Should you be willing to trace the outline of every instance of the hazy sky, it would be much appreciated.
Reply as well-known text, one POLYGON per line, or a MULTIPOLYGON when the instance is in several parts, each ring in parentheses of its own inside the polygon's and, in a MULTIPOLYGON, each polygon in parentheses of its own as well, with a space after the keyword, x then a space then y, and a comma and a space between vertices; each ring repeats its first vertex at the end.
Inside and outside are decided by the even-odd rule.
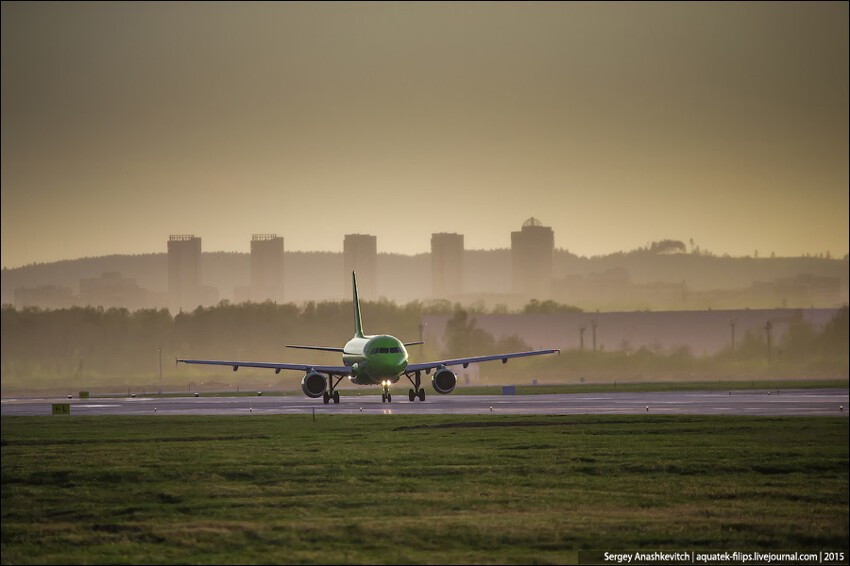
POLYGON ((555 230, 555 245, 585 256, 631 249, 665 237, 694 242, 716 253, 798 255, 804 252, 844 256, 848 244, 848 3, 377 3, 2 3, 2 264, 6 266, 108 254, 165 252, 169 233, 202 236, 204 251, 248 251, 252 233, 278 233, 288 249, 341 251, 345 233, 377 234, 379 252, 426 253, 432 232, 461 232, 469 249, 510 247, 510 233, 533 215, 555 230))

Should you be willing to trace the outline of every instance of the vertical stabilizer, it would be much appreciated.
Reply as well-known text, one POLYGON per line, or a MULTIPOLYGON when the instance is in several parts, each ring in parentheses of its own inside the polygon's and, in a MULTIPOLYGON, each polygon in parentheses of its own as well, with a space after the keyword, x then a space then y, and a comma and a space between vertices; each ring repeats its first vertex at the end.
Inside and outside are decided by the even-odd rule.
POLYGON ((352 272, 353 292, 354 313, 355 323, 355 337, 364 337, 360 310, 360 306, 357 288, 356 275, 354 271, 352 272))

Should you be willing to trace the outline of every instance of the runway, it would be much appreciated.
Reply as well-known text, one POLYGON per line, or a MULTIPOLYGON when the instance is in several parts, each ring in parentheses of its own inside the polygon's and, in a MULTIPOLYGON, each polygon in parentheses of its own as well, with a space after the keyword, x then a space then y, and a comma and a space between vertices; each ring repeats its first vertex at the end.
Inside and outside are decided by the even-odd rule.
POLYGON ((321 399, 310 399, 298 394, 292 396, 188 397, 106 397, 89 399, 45 398, 2 398, 2 416, 26 416, 51 415, 53 403, 69 403, 71 415, 231 415, 276 414, 377 414, 395 415, 418 414, 443 415, 447 414, 468 415, 498 414, 511 415, 632 414, 692 415, 811 416, 848 416, 848 389, 799 389, 794 390, 777 390, 681 392, 608 393, 529 395, 439 395, 429 390, 425 402, 409 402, 406 395, 394 395, 394 403, 382 404, 380 394, 344 395, 338 405, 322 403, 321 399))

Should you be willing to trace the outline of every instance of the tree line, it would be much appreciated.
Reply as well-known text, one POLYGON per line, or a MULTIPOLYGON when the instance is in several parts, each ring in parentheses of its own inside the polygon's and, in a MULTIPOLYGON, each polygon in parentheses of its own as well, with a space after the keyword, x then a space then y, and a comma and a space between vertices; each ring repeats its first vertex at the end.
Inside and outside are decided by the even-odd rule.
MULTIPOLYGON (((156 383, 162 366, 166 382, 199 380, 222 373, 221 368, 174 366, 175 357, 185 357, 302 362, 306 353, 284 348, 288 344, 340 346, 351 337, 353 327, 352 302, 346 301, 307 302, 302 305, 265 303, 232 304, 225 301, 216 306, 172 315, 168 310, 79 307, 55 310, 2 306, 2 385, 4 390, 51 387, 60 384, 76 387, 156 383)), ((846 377, 848 373, 848 309, 845 305, 823 329, 815 329, 802 320, 792 322, 780 342, 767 346, 763 332, 744 335, 735 348, 710 356, 695 356, 686 348, 664 351, 644 347, 636 350, 625 344, 617 351, 566 351, 559 355, 482 366, 482 373, 498 378, 535 376, 569 380, 586 377, 601 380, 626 375, 651 378, 699 376, 710 377, 846 377)), ((442 351, 431 343, 413 347, 418 360, 525 350, 529 346, 516 336, 498 339, 477 325, 476 311, 447 303, 425 304, 416 301, 401 306, 388 301, 364 302, 364 327, 367 332, 388 331, 406 342, 420 340, 422 315, 449 314, 442 351)), ((310 352, 310 360, 318 364, 339 364, 338 353, 310 352)), ((547 312, 539 303, 533 303, 526 312, 547 312)), ((551 313, 562 307, 549 305, 551 313)))

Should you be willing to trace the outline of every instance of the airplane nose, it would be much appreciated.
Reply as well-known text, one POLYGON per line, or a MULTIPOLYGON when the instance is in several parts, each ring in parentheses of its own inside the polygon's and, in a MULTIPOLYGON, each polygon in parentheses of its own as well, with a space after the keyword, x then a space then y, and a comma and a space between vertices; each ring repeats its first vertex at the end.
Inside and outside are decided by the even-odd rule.
POLYGON ((384 361, 383 368, 385 374, 394 377, 400 375, 406 368, 408 363, 404 356, 392 356, 392 358, 384 361))

